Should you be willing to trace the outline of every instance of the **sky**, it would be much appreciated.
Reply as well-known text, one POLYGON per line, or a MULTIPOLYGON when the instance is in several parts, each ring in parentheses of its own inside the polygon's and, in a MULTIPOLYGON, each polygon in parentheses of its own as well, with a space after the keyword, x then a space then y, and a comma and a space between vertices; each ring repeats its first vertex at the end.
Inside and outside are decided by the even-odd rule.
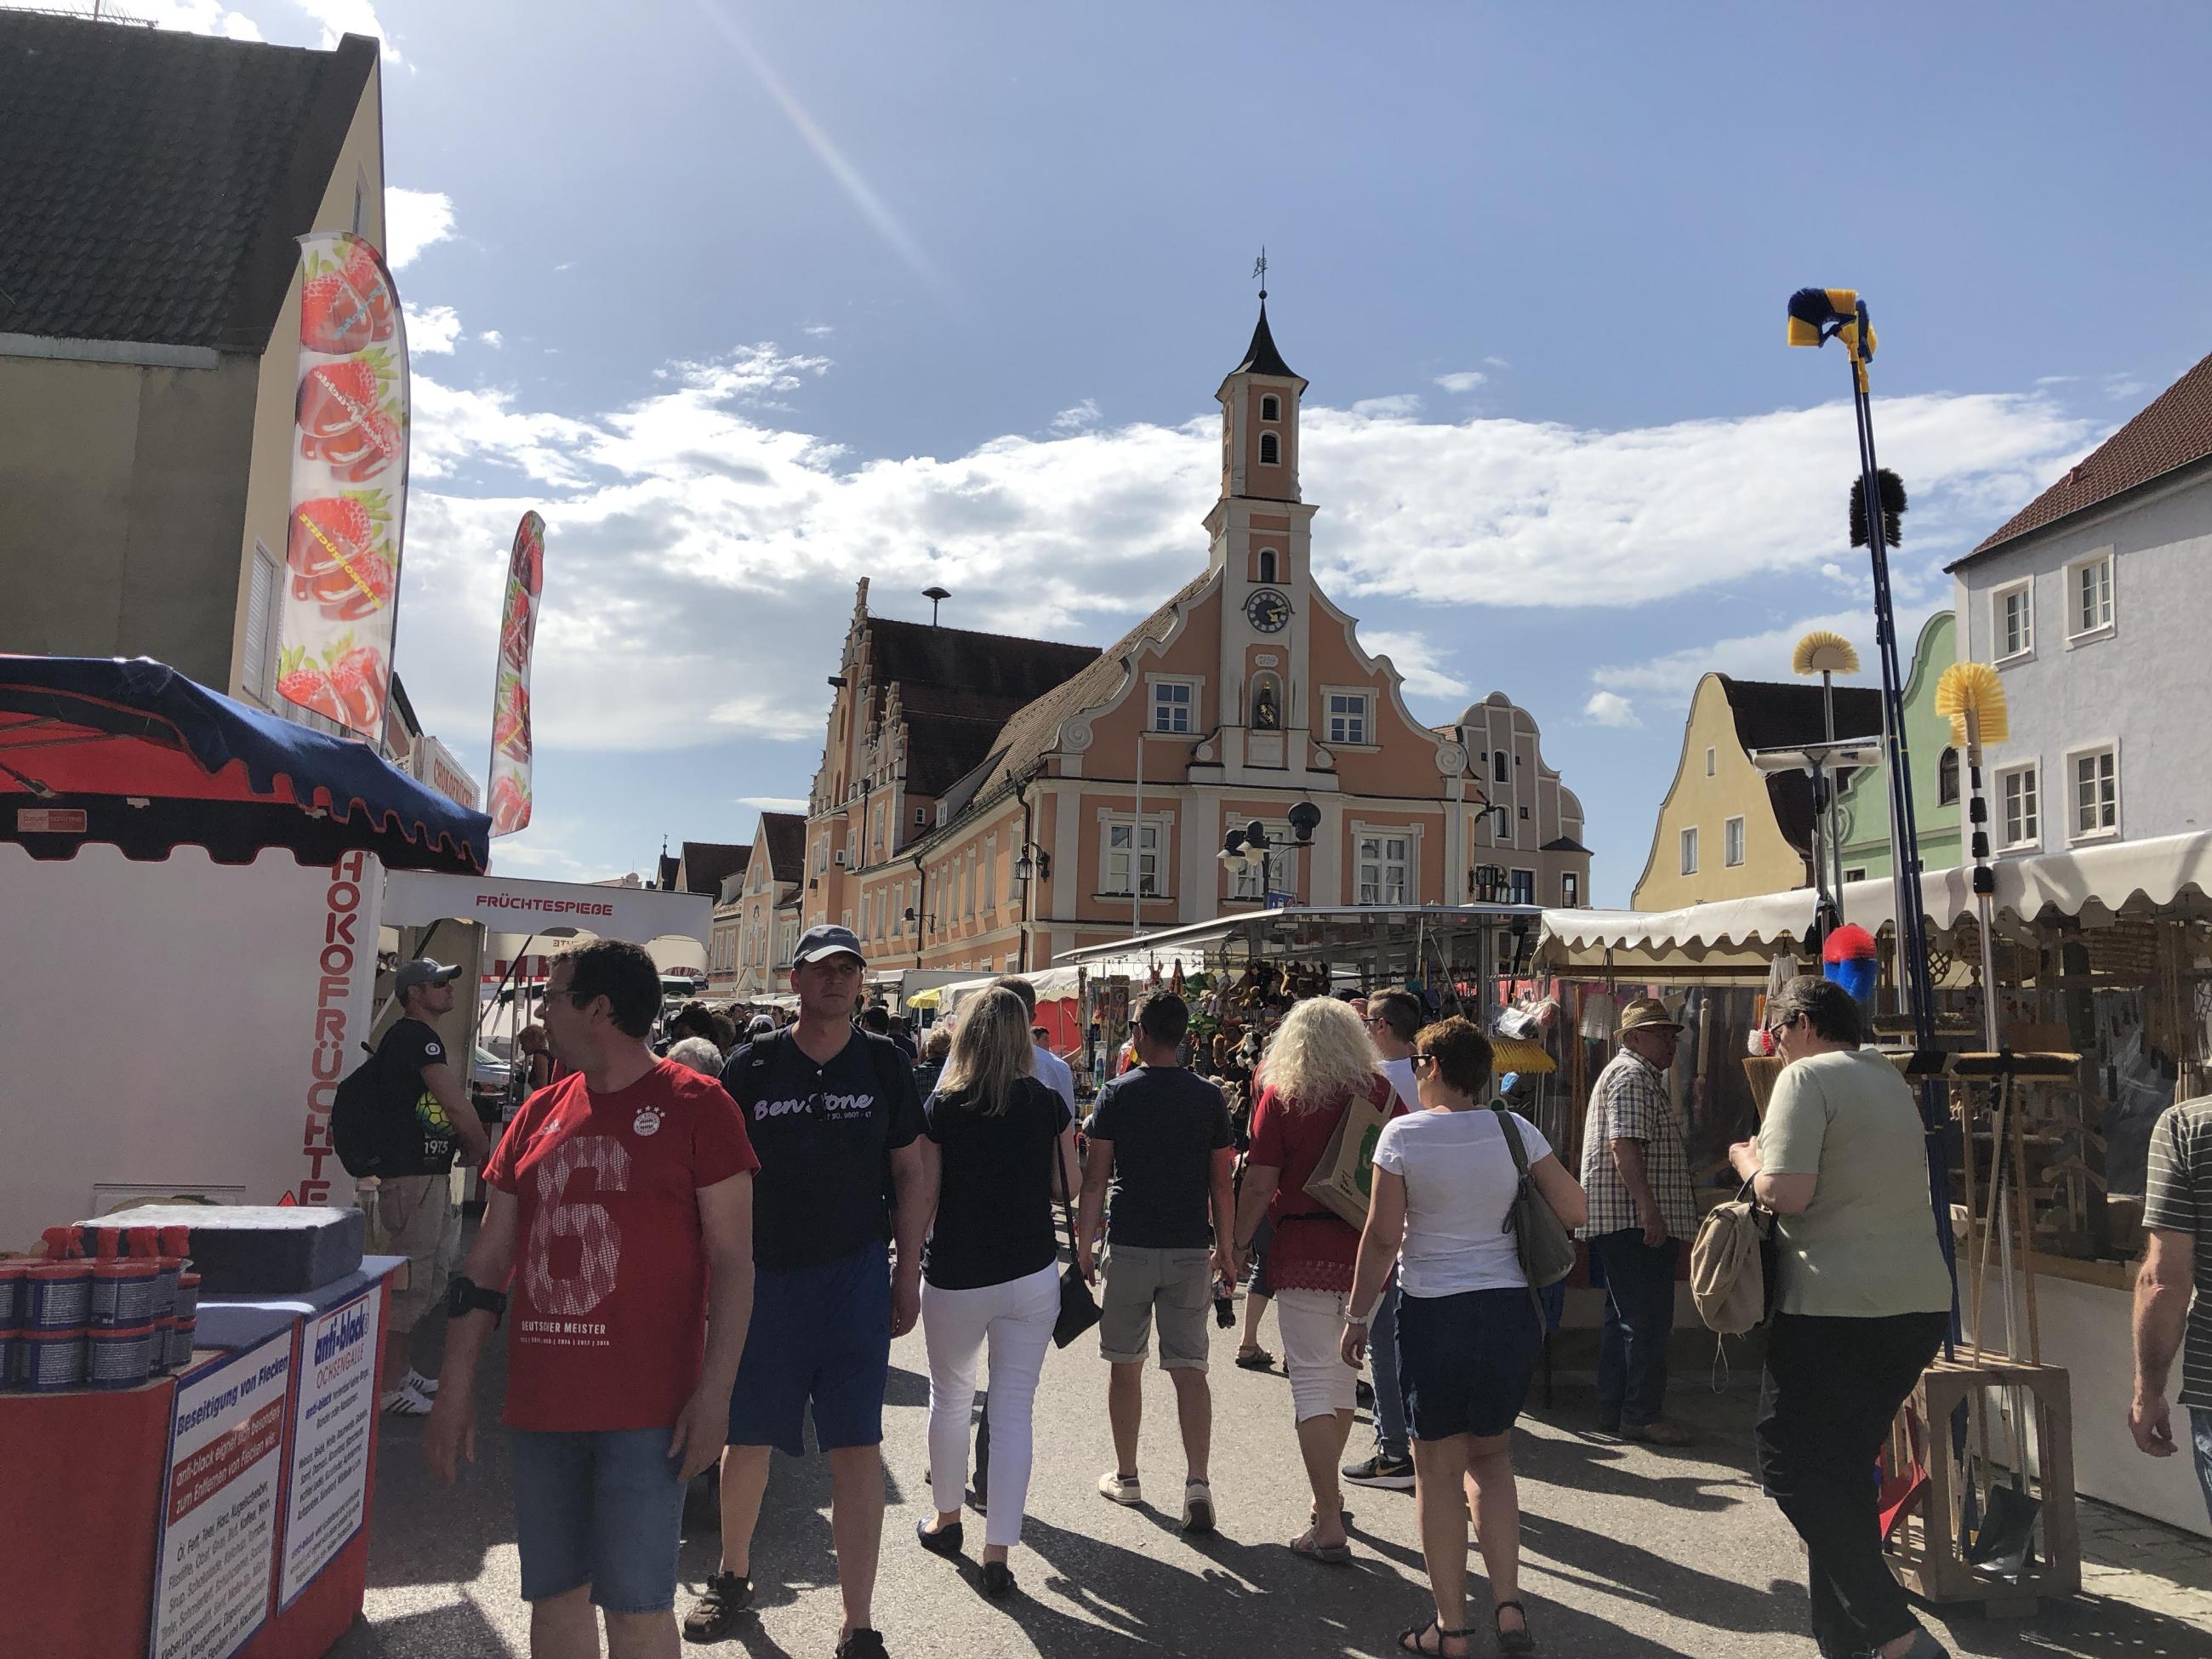
POLYGON ((1500 690, 1536 717, 1545 757, 1584 803, 1596 903, 1629 902, 1703 672, 1786 679, 1795 639, 1825 626, 1871 647, 1870 582, 1844 529, 1856 453, 1841 355, 1784 347, 1784 301, 1801 285, 1857 288, 1873 308, 1876 438, 1912 497, 1893 575, 1905 641, 1952 591, 1942 571, 2212 347, 2197 307, 2212 251, 2202 166, 2212 9, 2187 6, 1581 7, 954 3, 715 0, 122 0, 160 24, 313 46, 349 29, 382 37, 389 254, 412 322, 415 443, 397 664, 425 725, 482 778, 506 548, 526 507, 547 520, 547 587, 535 669, 536 823, 495 849, 501 873, 585 878, 648 868, 663 840, 748 841, 757 813, 806 795, 857 580, 879 614, 924 619, 933 582, 957 626, 1105 644, 1204 565, 1220 380, 1250 336, 1263 245, 1275 339, 1307 380, 1303 477, 1318 580, 1402 674, 1414 714, 1435 724, 1500 690))

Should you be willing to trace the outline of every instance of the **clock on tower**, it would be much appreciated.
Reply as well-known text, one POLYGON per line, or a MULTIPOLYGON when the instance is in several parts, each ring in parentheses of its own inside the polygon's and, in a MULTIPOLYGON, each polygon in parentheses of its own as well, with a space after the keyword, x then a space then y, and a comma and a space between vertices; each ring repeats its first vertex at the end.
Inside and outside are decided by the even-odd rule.
POLYGON ((1260 588, 1250 593, 1244 605, 1244 611, 1250 624, 1259 632, 1268 634, 1279 632, 1287 624, 1291 613, 1290 605, 1283 594, 1273 588, 1260 588))

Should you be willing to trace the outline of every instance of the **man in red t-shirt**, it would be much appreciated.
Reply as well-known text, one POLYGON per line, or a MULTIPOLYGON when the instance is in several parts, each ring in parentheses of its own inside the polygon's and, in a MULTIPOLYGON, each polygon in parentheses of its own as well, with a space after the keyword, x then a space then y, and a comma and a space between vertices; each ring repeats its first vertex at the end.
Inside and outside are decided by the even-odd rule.
POLYGON ((598 1607, 613 1659, 640 1659, 678 1651, 673 1607, 684 1486, 720 1455, 752 1304, 752 1172, 759 1166, 735 1104, 718 1081, 653 1056, 647 1043, 661 993, 653 959, 636 945, 605 939, 565 952, 551 964, 544 1019, 553 1052, 574 1072, 527 1099, 485 1171, 488 1206, 464 1273, 449 1282, 446 1358, 424 1443, 432 1470, 450 1484, 461 1455, 475 1461, 475 1375, 482 1348, 509 1300, 495 1288, 513 1282, 507 1401, 523 1595, 532 1605, 532 1652, 540 1659, 599 1653, 598 1607))

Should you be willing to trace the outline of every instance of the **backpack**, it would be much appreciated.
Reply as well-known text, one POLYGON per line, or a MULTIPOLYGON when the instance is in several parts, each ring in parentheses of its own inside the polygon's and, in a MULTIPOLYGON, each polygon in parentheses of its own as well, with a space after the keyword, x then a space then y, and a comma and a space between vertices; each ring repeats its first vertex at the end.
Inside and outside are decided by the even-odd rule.
POLYGON ((1701 1222, 1691 1251, 1690 1286, 1696 1309, 1707 1327, 1721 1335, 1741 1334, 1763 1324, 1767 1316, 1768 1276, 1763 1255, 1769 1244, 1771 1217, 1744 1195, 1750 1190, 1747 1182, 1736 1200, 1717 1206, 1701 1222))
POLYGON ((380 1050, 368 1049, 368 1057, 337 1085, 329 1118, 331 1145, 348 1176, 359 1179, 380 1174, 385 1158, 380 1120, 388 1091, 380 1050))

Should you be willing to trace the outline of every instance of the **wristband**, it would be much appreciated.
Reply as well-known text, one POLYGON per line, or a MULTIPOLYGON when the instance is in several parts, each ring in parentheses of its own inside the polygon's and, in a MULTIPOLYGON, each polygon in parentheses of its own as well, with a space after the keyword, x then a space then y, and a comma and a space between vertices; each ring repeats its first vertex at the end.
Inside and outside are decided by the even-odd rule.
POLYGON ((449 1319, 458 1320, 471 1311, 481 1309, 493 1314, 495 1329, 501 1322, 508 1300, 507 1293, 481 1287, 465 1275, 456 1274, 450 1276, 447 1290, 446 1305, 449 1319))
POLYGON ((1347 1310, 1344 1321, 1348 1326, 1362 1329, 1367 1328, 1370 1323, 1374 1314, 1372 1309, 1367 1316, 1353 1316, 1347 1310))

